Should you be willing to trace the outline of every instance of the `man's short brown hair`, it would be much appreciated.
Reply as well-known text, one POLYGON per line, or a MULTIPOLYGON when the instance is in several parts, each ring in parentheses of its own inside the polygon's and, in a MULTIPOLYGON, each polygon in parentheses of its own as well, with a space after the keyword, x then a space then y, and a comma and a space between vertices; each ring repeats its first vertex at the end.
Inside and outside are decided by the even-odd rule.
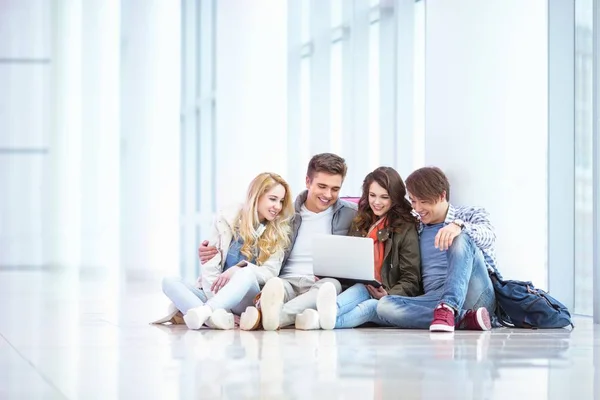
POLYGON ((406 179, 405 184, 410 195, 422 200, 428 200, 436 203, 445 191, 446 196, 446 200, 450 200, 450 184, 444 172, 439 167, 423 167, 410 174, 406 179))
POLYGON ((332 175, 341 175, 344 180, 347 172, 347 166, 344 159, 336 154, 328 153, 321 153, 312 157, 308 165, 307 171, 307 175, 311 181, 316 173, 323 172, 332 175))

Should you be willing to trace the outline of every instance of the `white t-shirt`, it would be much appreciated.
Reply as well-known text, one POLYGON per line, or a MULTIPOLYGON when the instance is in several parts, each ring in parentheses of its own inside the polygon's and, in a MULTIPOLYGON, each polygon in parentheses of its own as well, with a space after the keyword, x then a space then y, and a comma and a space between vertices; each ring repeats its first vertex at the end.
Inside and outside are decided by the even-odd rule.
POLYGON ((302 220, 293 248, 287 261, 283 269, 280 274, 281 277, 300 276, 310 276, 314 275, 313 268, 313 238, 315 234, 332 234, 333 207, 330 207, 326 210, 319 213, 310 212, 303 204, 300 213, 302 220))

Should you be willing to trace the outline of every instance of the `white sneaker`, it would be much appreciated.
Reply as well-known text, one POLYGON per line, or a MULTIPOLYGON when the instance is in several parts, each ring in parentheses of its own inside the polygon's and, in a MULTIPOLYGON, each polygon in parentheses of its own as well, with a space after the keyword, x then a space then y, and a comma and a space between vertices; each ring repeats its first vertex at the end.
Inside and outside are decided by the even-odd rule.
POLYGON ((234 329, 235 323, 233 314, 223 309, 218 309, 213 311, 208 321, 210 321, 211 325, 216 329, 225 330, 229 330, 234 329))
POLYGON ((280 278, 273 278, 268 280, 263 289, 260 300, 261 304, 262 320, 263 327, 265 331, 274 331, 278 329, 280 324, 280 315, 283 304, 285 293, 284 285, 280 278))
POLYGON ((301 313, 296 315, 295 324, 295 328, 301 330, 316 330, 320 329, 319 316, 319 312, 313 309, 306 309, 301 313))
POLYGON ((202 306, 196 307, 189 310, 184 316, 184 320, 188 328, 196 330, 200 328, 210 317, 212 313, 212 309, 209 307, 204 305, 202 306))
POLYGON ((327 330, 331 330, 335 328, 337 316, 337 292, 335 286, 330 282, 326 282, 319 288, 316 305, 318 310, 319 322, 321 329, 327 330))
POLYGON ((245 331, 249 331, 258 329, 260 325, 261 319, 261 313, 256 307, 250 306, 240 315, 240 329, 245 331))

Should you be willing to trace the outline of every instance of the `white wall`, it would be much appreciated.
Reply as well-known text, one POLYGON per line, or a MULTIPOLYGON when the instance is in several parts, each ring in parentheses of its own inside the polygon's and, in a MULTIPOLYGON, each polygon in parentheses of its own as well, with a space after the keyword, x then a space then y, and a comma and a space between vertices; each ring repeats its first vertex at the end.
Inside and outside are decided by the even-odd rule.
POLYGON ((279 0, 221 0, 217 2, 216 83, 216 197, 217 207, 242 200, 250 180, 260 172, 269 171, 278 173, 287 179, 287 167, 286 163, 287 143, 287 2, 279 0))
POLYGON ((426 106, 425 164, 438 166, 445 170, 452 182, 451 201, 456 204, 481 205, 489 211, 498 236, 497 246, 500 270, 507 277, 532 280, 540 287, 546 287, 547 203, 547 6, 544 0, 488 0, 484 2, 477 0, 427 0, 426 7, 426 106))

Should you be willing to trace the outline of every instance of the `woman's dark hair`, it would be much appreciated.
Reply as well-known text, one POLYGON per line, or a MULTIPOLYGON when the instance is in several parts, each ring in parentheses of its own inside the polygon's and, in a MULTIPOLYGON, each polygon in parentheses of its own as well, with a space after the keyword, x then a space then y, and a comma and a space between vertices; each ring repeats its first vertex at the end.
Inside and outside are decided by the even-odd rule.
POLYGON ((387 213, 387 226, 394 230, 398 230, 403 224, 408 223, 417 226, 419 221, 412 213, 412 208, 411 204, 406 198, 406 188, 404 183, 397 171, 390 167, 379 167, 365 177, 362 187, 362 194, 358 204, 358 211, 353 223, 353 229, 366 235, 372 224, 376 222, 378 217, 374 214, 369 204, 369 197, 370 187, 373 182, 376 182, 389 193, 392 205, 387 213))

